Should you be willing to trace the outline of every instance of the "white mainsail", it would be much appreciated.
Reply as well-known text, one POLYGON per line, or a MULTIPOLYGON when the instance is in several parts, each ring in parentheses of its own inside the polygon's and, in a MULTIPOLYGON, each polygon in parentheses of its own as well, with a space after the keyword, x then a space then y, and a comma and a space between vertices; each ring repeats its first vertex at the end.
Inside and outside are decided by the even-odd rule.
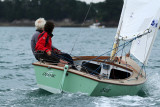
POLYGON ((160 0, 125 0, 126 4, 124 11, 124 12, 122 20, 123 21, 122 25, 118 25, 121 26, 121 27, 119 35, 119 39, 128 40, 133 38, 137 36, 138 35, 145 33, 143 32, 150 28, 150 26, 155 17, 158 13, 160 8, 160 0))
POLYGON ((141 37, 142 38, 137 38, 137 39, 133 41, 131 46, 130 53, 135 56, 138 60, 146 65, 147 64, 150 53, 155 39, 157 34, 157 32, 159 28, 159 17, 157 17, 152 23, 150 29, 151 32, 146 35, 141 37))
POLYGON ((136 57, 139 61, 145 64, 147 64, 148 59, 150 54, 153 43, 157 34, 158 28, 159 28, 160 10, 160 0, 125 0, 126 5, 123 10, 124 11, 120 21, 121 25, 119 23, 119 28, 117 32, 119 36, 119 39, 128 40, 136 37, 145 33, 146 33, 147 30, 151 31, 151 32, 145 35, 140 38, 138 38, 132 42, 132 47, 131 45, 130 53, 136 57))

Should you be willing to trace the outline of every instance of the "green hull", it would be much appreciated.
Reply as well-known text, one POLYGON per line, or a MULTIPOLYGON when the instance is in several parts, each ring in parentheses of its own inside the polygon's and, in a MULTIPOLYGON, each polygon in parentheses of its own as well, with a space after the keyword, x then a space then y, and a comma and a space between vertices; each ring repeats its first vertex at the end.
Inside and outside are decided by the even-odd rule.
POLYGON ((76 74, 71 72, 67 72, 67 73, 63 78, 64 72, 65 71, 56 69, 51 68, 51 69, 46 67, 34 65, 36 77, 37 83, 39 87, 52 93, 59 93, 63 91, 74 93, 80 92, 82 93, 86 93, 87 95, 94 96, 111 96, 130 95, 136 95, 140 89, 141 89, 143 84, 135 85, 124 85, 107 83, 101 82, 82 76, 76 74))

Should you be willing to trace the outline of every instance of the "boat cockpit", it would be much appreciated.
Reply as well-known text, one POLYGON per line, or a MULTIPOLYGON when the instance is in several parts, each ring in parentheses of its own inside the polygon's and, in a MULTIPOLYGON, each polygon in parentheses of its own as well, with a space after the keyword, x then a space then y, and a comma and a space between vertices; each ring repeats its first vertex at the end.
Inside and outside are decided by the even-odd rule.
POLYGON ((88 73, 92 75, 99 76, 100 76, 107 79, 124 79, 129 78, 132 74, 133 73, 129 70, 125 69, 121 67, 116 66, 112 64, 102 63, 103 62, 92 61, 88 62, 88 60, 76 60, 78 61, 74 61, 75 65, 82 65, 80 66, 75 67, 80 71, 88 73))

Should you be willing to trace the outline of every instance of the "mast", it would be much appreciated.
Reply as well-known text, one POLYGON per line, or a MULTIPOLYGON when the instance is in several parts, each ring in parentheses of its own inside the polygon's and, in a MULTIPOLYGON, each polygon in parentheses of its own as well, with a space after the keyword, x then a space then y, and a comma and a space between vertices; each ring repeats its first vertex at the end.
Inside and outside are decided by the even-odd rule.
POLYGON ((119 23, 119 24, 115 38, 115 39, 112 50, 110 59, 112 62, 115 58, 115 56, 117 52, 119 45, 119 40, 120 42, 119 38, 122 25, 123 21, 124 12, 126 7, 127 1, 128 0, 124 0, 124 3, 122 11, 121 16, 119 23))
POLYGON ((119 40, 120 42, 119 38, 119 34, 118 34, 115 39, 115 40, 112 50, 110 59, 112 62, 115 58, 115 56, 117 52, 119 45, 119 40))

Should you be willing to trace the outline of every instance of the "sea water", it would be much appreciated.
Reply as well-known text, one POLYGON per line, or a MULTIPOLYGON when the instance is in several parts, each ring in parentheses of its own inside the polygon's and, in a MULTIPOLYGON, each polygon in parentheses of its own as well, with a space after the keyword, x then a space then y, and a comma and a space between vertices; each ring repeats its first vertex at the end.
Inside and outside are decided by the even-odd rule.
MULTIPOLYGON (((147 74, 147 80, 143 88, 138 95, 131 96, 127 95, 123 96, 110 97, 98 96, 100 97, 88 96, 83 93, 74 93, 76 94, 66 92, 61 94, 52 94, 46 91, 42 90, 37 87, 36 82, 35 75, 32 63, 36 61, 31 51, 30 42, 31 42, 31 38, 35 31, 35 27, 0 27, 0 107, 128 107, 133 106, 131 107, 145 106, 152 107, 150 106, 156 107, 160 106, 160 41, 160 32, 159 32, 154 44, 149 60, 148 65, 145 70, 147 74)), ((73 55, 74 56, 83 56, 87 55, 94 56, 98 56, 103 54, 106 55, 110 55, 110 50, 112 47, 116 30, 116 28, 93 29, 87 28, 54 28, 54 36, 52 39, 53 45, 62 51, 73 55)))

